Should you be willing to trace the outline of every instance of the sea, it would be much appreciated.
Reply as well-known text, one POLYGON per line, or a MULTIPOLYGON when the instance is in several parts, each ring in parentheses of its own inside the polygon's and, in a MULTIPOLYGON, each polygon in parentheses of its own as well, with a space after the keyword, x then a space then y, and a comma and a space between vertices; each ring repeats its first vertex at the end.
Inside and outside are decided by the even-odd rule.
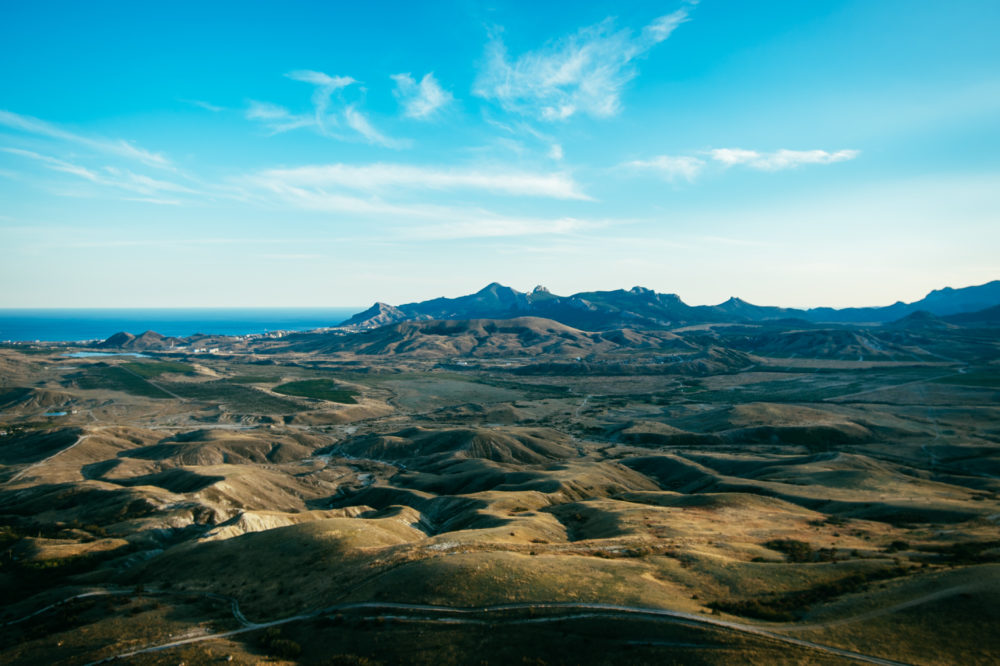
POLYGON ((327 308, 235 308, 157 309, 0 309, 0 341, 59 341, 74 342, 105 339, 120 331, 137 334, 152 330, 164 336, 183 337, 196 334, 240 335, 278 331, 299 331, 334 326, 362 311, 365 307, 331 307, 327 308))

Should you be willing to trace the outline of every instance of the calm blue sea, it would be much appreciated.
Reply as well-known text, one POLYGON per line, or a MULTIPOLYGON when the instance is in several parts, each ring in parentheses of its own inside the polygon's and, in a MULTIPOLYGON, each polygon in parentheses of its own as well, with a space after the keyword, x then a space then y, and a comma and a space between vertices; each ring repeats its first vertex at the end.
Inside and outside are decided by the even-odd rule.
POLYGON ((234 335, 261 333, 278 330, 307 330, 336 325, 365 308, 270 308, 196 309, 0 309, 0 340, 25 341, 79 341, 106 338, 120 331, 136 334, 151 330, 166 336, 188 336, 196 333, 234 335))

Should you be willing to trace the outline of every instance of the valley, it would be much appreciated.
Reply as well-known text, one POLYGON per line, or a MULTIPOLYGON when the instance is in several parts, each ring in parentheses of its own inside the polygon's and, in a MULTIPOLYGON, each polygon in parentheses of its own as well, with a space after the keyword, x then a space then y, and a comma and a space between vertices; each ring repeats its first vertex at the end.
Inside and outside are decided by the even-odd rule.
POLYGON ((119 337, 100 344, 9 344, 0 349, 0 609, 0 657, 6 663, 96 663, 118 657, 129 663, 494 663, 996 663, 1000 567, 1000 328, 985 323, 930 325, 925 317, 867 326, 770 321, 684 322, 672 327, 582 329, 539 316, 517 318, 403 321, 366 330, 334 329, 277 336, 212 338, 216 353, 193 353, 201 341, 165 344, 154 335, 119 337), (89 350, 144 353, 136 356, 67 356, 89 350))

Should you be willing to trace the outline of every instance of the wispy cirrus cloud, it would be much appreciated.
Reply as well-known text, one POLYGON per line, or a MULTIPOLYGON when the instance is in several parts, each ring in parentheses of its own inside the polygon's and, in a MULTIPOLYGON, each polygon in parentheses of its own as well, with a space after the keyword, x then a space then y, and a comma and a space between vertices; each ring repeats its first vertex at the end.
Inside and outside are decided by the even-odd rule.
POLYGON ((396 203, 383 200, 377 197, 365 197, 291 185, 278 181, 258 180, 258 187, 271 192, 278 200, 280 205, 313 212, 357 215, 373 219, 376 223, 389 225, 393 237, 399 239, 421 239, 430 240, 558 234, 567 234, 609 224, 605 222, 562 217, 556 218, 510 216, 477 207, 443 205, 408 202, 396 203))
POLYGON ((309 114, 294 114, 284 107, 266 102, 251 100, 245 112, 245 117, 249 120, 259 122, 268 128, 273 135, 296 129, 315 125, 315 118, 309 114))
MULTIPOLYGON (((554 135, 540 131, 530 123, 519 120, 512 122, 501 122, 484 109, 482 118, 486 124, 516 136, 523 138, 529 137, 542 144, 547 144, 547 149, 544 154, 549 158, 560 162, 564 157, 563 148, 554 135)), ((519 154, 525 152, 525 146, 518 140, 493 139, 495 143, 519 154)))
POLYGON ((633 169, 655 171, 670 182, 679 179, 683 179, 689 182, 693 181, 701 172, 705 165, 704 160, 691 156, 680 156, 660 155, 647 160, 636 160, 625 163, 621 166, 633 169))
POLYGON ((321 72, 310 70, 298 70, 285 74, 290 79, 311 84, 315 87, 311 100, 313 105, 315 122, 320 131, 325 132, 327 123, 331 120, 329 111, 332 95, 336 92, 356 82, 352 77, 344 76, 331 76, 321 72))
POLYGON ((282 207, 322 213, 336 213, 339 220, 345 215, 362 216, 388 228, 397 239, 449 239, 552 234, 568 234, 599 226, 606 226, 606 222, 567 217, 543 217, 511 215, 477 206, 442 204, 437 196, 429 202, 419 195, 427 191, 452 191, 467 190, 517 196, 545 197, 563 200, 584 200, 589 199, 568 175, 559 173, 541 173, 413 166, 402 164, 372 164, 363 166, 334 164, 286 169, 271 169, 252 174, 244 179, 245 184, 273 204, 282 207))
POLYGON ((410 73, 395 74, 390 77, 397 84, 394 93, 403 108, 403 116, 419 120, 427 120, 434 117, 443 108, 453 101, 453 95, 440 87, 432 72, 424 75, 418 83, 410 73))
POLYGON ((255 182, 320 190, 339 189, 378 193, 402 190, 475 190, 519 196, 543 197, 568 200, 591 200, 570 175, 561 172, 545 173, 503 170, 481 170, 465 168, 449 168, 414 166, 405 164, 378 163, 366 165, 332 164, 265 170, 253 176, 255 182))
POLYGON ((367 140, 369 143, 395 149, 405 148, 411 145, 410 141, 403 139, 398 139, 387 136, 373 126, 368 117, 354 106, 350 105, 344 109, 343 113, 346 124, 367 140))
POLYGON ((32 151, 8 147, 3 147, 0 151, 41 162, 49 168, 53 170, 78 176, 94 182, 99 181, 99 176, 93 171, 82 166, 71 163, 60 159, 45 155, 32 151))
POLYGON ((218 113, 226 110, 225 107, 218 106, 202 100, 190 99, 180 99, 179 101, 214 113, 218 113))
POLYGON ((621 168, 654 172, 671 182, 680 179, 692 182, 713 163, 723 168, 742 166, 761 171, 779 171, 807 165, 823 165, 855 159, 860 155, 860 151, 847 149, 835 151, 817 150, 797 150, 781 149, 770 153, 738 148, 724 148, 704 151, 694 155, 661 155, 645 160, 636 160, 620 164, 621 168))
POLYGON ((574 34, 512 59, 499 35, 494 35, 487 47, 483 65, 475 82, 473 93, 485 99, 494 100, 507 110, 549 121, 564 120, 578 113, 603 118, 617 114, 622 107, 621 97, 625 87, 637 74, 636 61, 655 46, 668 38, 677 27, 688 19, 687 8, 656 18, 636 35, 629 29, 615 30, 612 19, 580 30, 574 34))
POLYGON ((251 100, 245 112, 245 118, 257 122, 268 128, 273 135, 302 128, 311 128, 326 137, 338 140, 349 140, 358 135, 370 144, 393 148, 404 148, 410 145, 409 140, 392 138, 376 128, 366 114, 358 109, 357 103, 346 104, 338 95, 339 103, 334 106, 334 95, 358 82, 350 76, 332 76, 320 71, 308 70, 297 70, 285 74, 288 78, 315 86, 311 97, 312 113, 296 113, 283 106, 263 101, 251 100))
POLYGON ((149 151, 122 139, 110 139, 87 136, 68 131, 52 123, 28 116, 0 109, 0 125, 16 130, 81 145, 102 153, 140 162, 148 166, 163 168, 172 168, 169 160, 161 154, 149 151))
POLYGON ((177 183, 154 178, 115 166, 105 166, 100 169, 89 168, 58 158, 23 149, 4 147, 0 151, 39 162, 51 170, 76 176, 95 184, 116 188, 146 196, 139 200, 151 203, 167 203, 176 204, 176 201, 156 198, 156 196, 164 193, 179 194, 198 194, 197 191, 177 183))
POLYGON ((861 152, 857 150, 840 150, 832 152, 821 150, 793 150, 783 149, 768 153, 736 148, 722 148, 709 151, 709 156, 714 160, 726 166, 742 165, 759 170, 774 171, 798 167, 803 165, 818 164, 827 164, 855 159, 861 152))

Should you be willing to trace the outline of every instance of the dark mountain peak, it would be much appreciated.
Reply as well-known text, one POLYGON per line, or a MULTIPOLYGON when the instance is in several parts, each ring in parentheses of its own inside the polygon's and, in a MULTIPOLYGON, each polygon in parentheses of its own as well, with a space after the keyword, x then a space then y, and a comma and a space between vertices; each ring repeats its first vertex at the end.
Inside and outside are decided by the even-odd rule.
POLYGON ((757 307, 746 301, 738 297, 732 296, 724 302, 714 307, 729 313, 734 312, 740 312, 756 308, 757 307))
POLYGON ((382 314, 383 313, 392 313, 399 312, 398 308, 386 303, 382 302, 376 302, 367 312, 382 314))
POLYGON ((909 306, 914 309, 926 309, 939 316, 975 311, 985 309, 1000 303, 1000 280, 995 280, 985 284, 956 289, 948 287, 932 291, 923 299, 909 306))
POLYGON ((503 293, 516 293, 516 290, 501 284, 498 282, 493 282, 477 292, 477 295, 481 295, 503 293))
POLYGON ((121 347, 135 340, 136 336, 127 332, 121 331, 110 336, 105 340, 97 345, 99 347, 121 347))
POLYGON ((341 323, 340 326, 363 327, 370 328, 384 325, 400 321, 407 319, 407 315, 398 308, 383 302, 377 302, 368 309, 351 317, 351 318, 341 323))
POLYGON ((490 318, 502 319, 523 316, 542 316, 575 327, 594 331, 625 327, 644 329, 669 328, 685 324, 716 322, 770 322, 792 318, 821 323, 889 323, 920 310, 925 310, 938 317, 987 309, 1000 303, 1000 280, 983 285, 954 289, 948 288, 932 292, 923 300, 913 303, 898 303, 883 307, 802 309, 755 305, 735 296, 716 306, 689 306, 675 293, 660 293, 639 285, 627 290, 581 292, 564 296, 553 295, 541 284, 527 294, 494 281, 473 294, 451 298, 441 297, 394 307, 381 302, 348 320, 342 326, 368 328, 409 320, 456 320, 490 318))
POLYGON ((548 288, 542 285, 537 285, 526 297, 529 303, 533 305, 545 303, 555 303, 564 301, 565 299, 551 293, 548 288))
POLYGON ((137 336, 126 332, 120 332, 95 345, 100 348, 111 348, 135 350, 139 351, 146 350, 168 349, 176 345, 180 339, 164 336, 150 329, 137 336))
MULTIPOLYGON (((461 303, 467 299, 475 302, 482 306, 491 307, 502 306, 516 306, 527 305, 527 295, 510 287, 494 282, 482 289, 471 297, 461 297, 454 299, 454 303, 461 303)), ((469 312, 467 316, 476 316, 481 313, 469 312)))

